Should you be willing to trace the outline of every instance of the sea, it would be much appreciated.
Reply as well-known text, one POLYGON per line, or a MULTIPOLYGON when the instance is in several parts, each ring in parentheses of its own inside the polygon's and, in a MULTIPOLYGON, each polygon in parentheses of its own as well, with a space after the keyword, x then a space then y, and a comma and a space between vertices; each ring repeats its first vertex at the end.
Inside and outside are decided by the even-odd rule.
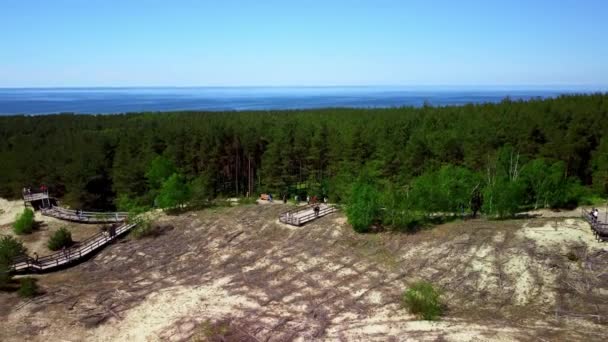
POLYGON ((344 107, 351 108, 383 108, 408 106, 419 107, 425 105, 440 106, 488 103, 496 103, 508 98, 512 100, 524 100, 556 97, 560 95, 605 92, 608 88, 572 87, 490 87, 370 86, 327 86, 323 87, 101 87, 79 88, 0 88, 0 115, 41 115, 58 113, 109 114, 137 112, 190 111, 290 110, 299 109, 328 108, 344 107))

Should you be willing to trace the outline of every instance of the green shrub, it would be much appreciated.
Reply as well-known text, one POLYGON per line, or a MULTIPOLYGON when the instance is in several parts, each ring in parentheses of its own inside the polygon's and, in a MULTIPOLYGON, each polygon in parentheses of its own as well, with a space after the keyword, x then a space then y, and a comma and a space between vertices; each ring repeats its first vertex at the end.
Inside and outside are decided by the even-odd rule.
POLYGON ((156 237, 162 235, 166 231, 173 229, 173 226, 164 224, 166 225, 156 223, 152 223, 150 219, 144 218, 137 218, 137 226, 132 229, 132 234, 135 238, 156 237))
POLYGON ((4 236, 0 238, 0 288, 5 288, 9 283, 11 279, 10 266, 15 258, 21 255, 26 254, 27 250, 22 243, 11 236, 4 236))
POLYGON ((47 245, 50 250, 55 251, 62 249, 64 247, 70 247, 73 243, 72 237, 70 231, 64 227, 62 227, 54 233, 50 238, 47 245))
POLYGON ((0 264, 11 264, 16 257, 23 255, 27 253, 27 249, 22 245, 24 244, 11 236, 2 236, 0 239, 0 264))
POLYGON ((578 256, 575 252, 571 251, 566 254, 567 259, 572 262, 575 262, 579 261, 579 257, 578 256))
POLYGON ((22 297, 27 298, 31 298, 37 295, 38 294, 38 290, 37 279, 28 277, 26 278, 21 278, 20 281, 20 287, 18 291, 18 294, 22 297))
POLYGON ((34 213, 30 208, 25 208, 23 212, 16 217, 16 220, 13 225, 13 229, 15 233, 19 235, 32 233, 34 225, 34 213))
POLYGON ((380 215, 380 193, 375 184, 370 183, 366 180, 360 180, 355 183, 354 182, 346 211, 348 221, 356 232, 363 233, 368 232, 370 227, 375 220, 379 219, 380 215))
POLYGON ((440 302, 440 294, 439 290, 435 289, 431 283, 421 281, 416 283, 415 283, 405 292, 403 297, 404 305, 408 308, 411 313, 416 315, 425 320, 437 320, 443 311, 440 302))
POLYGON ((9 270, 9 266, 5 264, 0 264, 0 290, 4 290, 11 281, 12 278, 9 270))
MULTIPOLYGON (((252 197, 240 197, 238 201, 239 205, 248 205, 257 204, 257 202, 258 198, 256 197, 250 196, 252 197)), ((277 200, 273 198, 273 202, 277 200)), ((281 200, 280 200, 281 202, 283 201, 281 200)))

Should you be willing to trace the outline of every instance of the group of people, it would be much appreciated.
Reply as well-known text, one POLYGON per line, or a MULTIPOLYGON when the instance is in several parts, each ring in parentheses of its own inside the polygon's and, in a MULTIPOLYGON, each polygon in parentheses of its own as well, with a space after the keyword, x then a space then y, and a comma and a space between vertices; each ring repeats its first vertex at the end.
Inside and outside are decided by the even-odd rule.
MULTIPOLYGON (((309 205, 312 204, 317 204, 319 201, 318 197, 315 195, 311 197, 309 196, 306 197, 306 200, 309 205)), ((325 196, 323 199, 323 203, 327 204, 327 199, 325 196)))
MULTIPOLYGON (((28 187, 24 187, 22 191, 23 195, 31 195, 32 193, 32 189, 28 187)), ((41 193, 47 193, 48 191, 48 187, 45 185, 41 185, 39 189, 41 193)))

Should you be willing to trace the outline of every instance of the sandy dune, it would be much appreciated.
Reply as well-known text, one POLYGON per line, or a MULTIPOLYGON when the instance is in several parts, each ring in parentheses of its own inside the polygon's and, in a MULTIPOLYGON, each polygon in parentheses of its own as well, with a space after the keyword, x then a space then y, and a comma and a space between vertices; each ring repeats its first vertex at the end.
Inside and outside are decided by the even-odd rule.
POLYGON ((0 316, 0 341, 16 341, 25 338, 35 341, 69 340, 74 341, 173 341, 204 340, 222 335, 226 340, 257 341, 392 341, 476 341, 549 340, 554 341, 605 340, 608 315, 608 282, 604 271, 608 268, 608 251, 605 244, 596 243, 585 223, 579 219, 541 218, 507 221, 477 220, 451 223, 411 235, 386 233, 362 235, 354 233, 341 213, 329 215, 299 229, 287 229, 276 223, 277 214, 285 209, 282 205, 224 208, 159 219, 176 227, 155 239, 125 240, 99 253, 94 259, 66 271, 40 276, 40 282, 47 294, 25 304, 14 295, 0 294, 0 304, 6 308, 0 316), (429 280, 443 289, 447 311, 440 322, 420 322, 401 306, 401 295, 410 283, 419 279, 429 280), (569 253, 574 254, 577 260, 569 260, 569 253))

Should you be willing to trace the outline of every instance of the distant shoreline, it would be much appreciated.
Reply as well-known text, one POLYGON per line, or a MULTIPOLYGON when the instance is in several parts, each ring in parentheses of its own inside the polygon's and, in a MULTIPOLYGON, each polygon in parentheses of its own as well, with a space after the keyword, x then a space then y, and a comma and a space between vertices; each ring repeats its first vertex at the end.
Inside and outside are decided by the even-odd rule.
POLYGON ((67 113, 112 115, 129 113, 197 111, 212 112, 298 110, 337 108, 355 108, 370 109, 433 106, 456 106, 474 104, 499 103, 506 98, 516 101, 553 98, 564 95, 580 95, 604 93, 608 88, 589 89, 573 86, 561 89, 523 88, 504 89, 489 87, 478 89, 462 87, 449 89, 445 87, 363 86, 313 86, 309 87, 176 87, 72 88, 0 88, 0 116, 23 115, 45 115, 67 113))

